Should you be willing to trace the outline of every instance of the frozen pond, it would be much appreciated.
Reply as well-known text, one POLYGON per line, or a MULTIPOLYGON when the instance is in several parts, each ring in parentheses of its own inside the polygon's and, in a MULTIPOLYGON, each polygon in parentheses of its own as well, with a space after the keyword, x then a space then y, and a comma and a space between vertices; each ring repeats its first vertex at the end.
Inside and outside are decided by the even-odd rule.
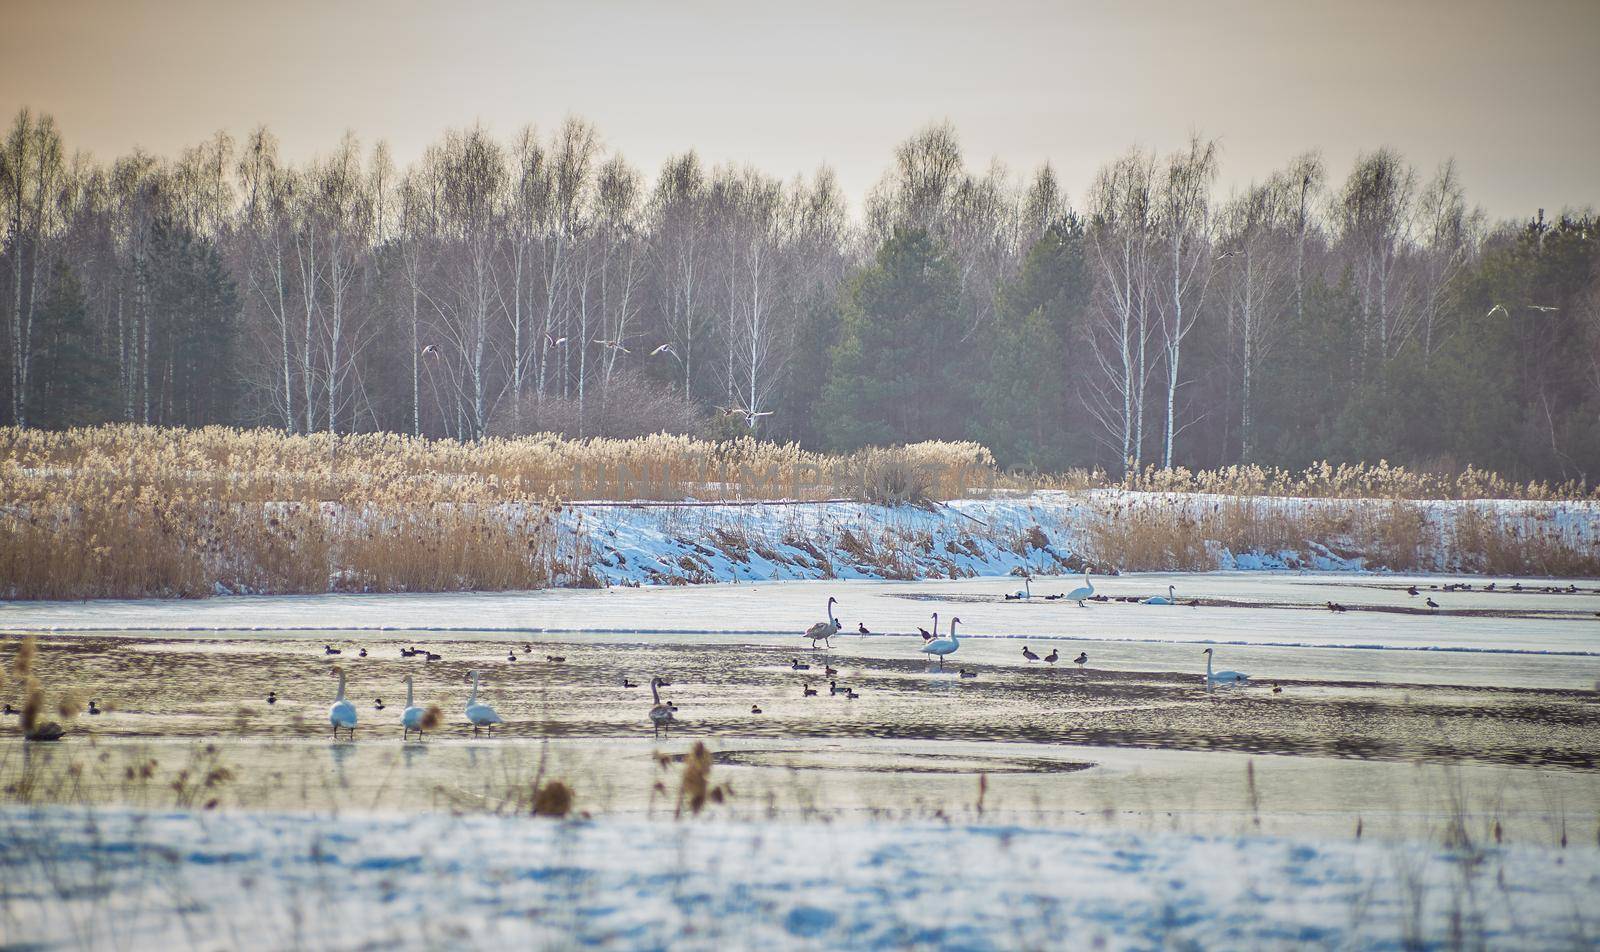
MULTIPOLYGON (((98 700, 104 713, 77 717, 61 744, 25 744, 0 724, 1 824, 0 928, 49 943, 170 939, 179 920, 296 946, 501 939, 708 948, 757 935, 770 947, 1044 947, 1067 935, 1114 948, 1193 942, 1247 947, 1430 944, 1464 923, 1492 946, 1570 948, 1595 928, 1575 900, 1599 881, 1600 585, 1574 580, 1575 591, 1442 590, 1443 578, 1236 574, 1097 578, 1096 590, 1113 598, 1178 589, 1179 606, 1005 599, 1019 581, 822 582, 469 595, 291 597, 0 606, 0 659, 37 632, 36 672, 51 692, 98 700), (713 751, 713 779, 731 792, 700 825, 672 823, 683 755, 698 741, 713 751), (535 783, 553 777, 571 785, 583 824, 536 824, 524 818, 535 783), (919 652, 933 612, 963 618, 961 647, 942 670, 919 652), (405 676, 445 719, 424 741, 400 738, 405 676), (461 716, 473 670, 506 724, 494 737, 474 737, 461 716), (337 663, 361 718, 353 742, 328 736, 337 663), (647 717, 653 675, 680 709, 670 736, 654 738, 647 717), (822 617, 828 595, 840 598, 843 632, 817 651, 798 632, 822 617), (977 903, 943 915, 940 872, 954 863, 977 903), (1203 646, 1251 683, 1205 691, 1203 646), (336 874, 363 915, 336 915, 316 885, 336 874), (269 912, 235 917, 227 896, 263 889, 269 912), (854 701, 830 693, 830 680, 860 693, 854 701), (413 645, 439 658, 401 657, 413 645)), ((1077 582, 1045 578, 1033 590, 1048 595, 1077 582)))
MULTIPOLYGON (((983 774, 989 806, 1037 822, 1195 829, 1250 813, 1252 829, 1349 831, 1358 818, 1375 834, 1421 835, 1466 796, 1486 822, 1516 815, 1530 838, 1553 842, 1564 819, 1581 826, 1600 809, 1594 770, 1600 765, 1600 627, 1594 583, 1575 583, 1580 592, 1442 592, 1443 579, 1239 574, 1098 579, 1097 590, 1113 597, 1179 586, 1180 606, 1003 599, 1016 580, 812 583, 454 596, 361 596, 7 606, 6 654, 22 630, 41 630, 41 674, 100 702, 107 713, 79 718, 66 744, 29 754, 45 774, 84 763, 71 782, 80 800, 161 804, 122 782, 129 766, 155 761, 159 778, 205 758, 229 765, 233 780, 215 796, 221 806, 495 809, 539 770, 574 781, 587 810, 646 813, 655 805, 656 753, 676 754, 705 739, 740 793, 738 809, 786 814, 932 815, 970 801, 983 774), (398 718, 409 673, 422 703, 437 703, 447 716, 435 736, 402 747, 398 718), (495 739, 473 739, 460 714, 472 669, 483 673, 485 696, 508 722, 495 739), (963 645, 942 670, 923 657, 915 627, 960 614, 963 645), (354 742, 330 743, 326 713, 340 663, 362 720, 354 742), (650 677, 662 676, 680 713, 672 736, 657 741, 647 721, 650 677), (830 649, 813 651, 798 633, 836 592, 844 628, 830 649), (1202 645, 1216 645, 1219 668, 1249 671, 1251 684, 1204 691, 1202 645), (438 662, 400 656, 412 644, 439 654, 438 662), (860 692, 854 701, 830 694, 830 680, 860 692), (1024 644, 1041 657, 1056 651, 1055 665, 1022 657, 1024 644)), ((0 780, 24 768, 19 743, 6 740, 0 780)), ((1039 596, 1067 587, 1067 579, 1037 582, 1039 596)))

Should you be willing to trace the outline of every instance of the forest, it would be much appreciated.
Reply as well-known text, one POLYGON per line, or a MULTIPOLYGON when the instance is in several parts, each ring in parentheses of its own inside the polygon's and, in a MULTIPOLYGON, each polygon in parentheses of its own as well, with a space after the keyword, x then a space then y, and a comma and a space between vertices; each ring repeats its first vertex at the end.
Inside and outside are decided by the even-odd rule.
POLYGON ((22 110, 0 141, 0 316, 0 424, 54 429, 105 422, 266 427, 291 432, 395 432, 465 440, 546 432, 581 438, 670 432, 719 439, 750 435, 827 452, 928 440, 973 440, 990 447, 1000 465, 1034 471, 1388 462, 1452 473, 1471 465, 1519 479, 1593 480, 1600 471, 1600 235, 1594 210, 1529 211, 1517 220, 1494 222, 1472 204, 1454 161, 1421 171, 1388 147, 1362 152, 1349 169, 1330 169, 1315 149, 1286 159, 1277 174, 1223 195, 1217 184, 1222 147, 1198 135, 1169 155, 1134 147, 1109 158, 1090 182, 1062 183, 1049 165, 1021 175, 998 162, 974 168, 949 123, 917 130, 895 150, 878 185, 853 205, 826 166, 786 179, 763 169, 706 163, 690 148, 649 174, 608 150, 600 131, 580 118, 502 139, 479 127, 449 131, 407 168, 350 134, 307 163, 289 163, 266 127, 238 140, 223 132, 172 157, 134 151, 106 162, 72 149, 50 116, 22 110))

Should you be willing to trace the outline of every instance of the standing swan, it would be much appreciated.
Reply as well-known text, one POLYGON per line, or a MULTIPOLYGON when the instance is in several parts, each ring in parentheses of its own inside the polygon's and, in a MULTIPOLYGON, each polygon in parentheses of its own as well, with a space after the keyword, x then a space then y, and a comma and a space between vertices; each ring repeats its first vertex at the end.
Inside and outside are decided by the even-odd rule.
POLYGON ((346 729, 353 741, 353 730, 357 723, 357 713, 354 705, 345 698, 346 684, 346 675, 341 667, 335 666, 333 670, 340 680, 335 700, 329 709, 329 717, 336 740, 341 727, 346 729))
POLYGON ((1214 683, 1223 683, 1232 684, 1246 681, 1250 675, 1233 671, 1213 672, 1212 665, 1213 649, 1207 648, 1204 652, 1207 662, 1206 682, 1208 691, 1214 683))
POLYGON ((404 680, 407 688, 406 704, 402 712, 401 718, 404 731, 404 739, 409 739, 410 732, 415 731, 421 736, 423 728, 424 709, 414 705, 413 690, 413 677, 408 675, 404 680))
POLYGON ((835 618, 833 609, 837 602, 836 598, 830 596, 827 603, 828 621, 815 623, 806 630, 804 637, 810 638, 812 642, 812 648, 815 649, 818 641, 823 641, 826 646, 831 647, 831 637, 839 631, 841 625, 835 618))
POLYGON ((1089 574, 1086 570, 1084 577, 1084 586, 1077 588, 1066 593, 1066 598, 1077 602, 1079 607, 1083 607, 1083 602, 1094 595, 1094 589, 1089 574))
POLYGON ((672 708, 667 704, 662 702, 659 696, 658 687, 660 678, 652 678, 651 685, 654 704, 650 710, 649 716, 654 726, 656 734, 659 737, 662 730, 667 730, 670 736, 670 725, 674 717, 672 708))
POLYGON ((473 727, 475 737, 480 728, 486 728, 492 737, 493 728, 495 724, 503 723, 501 718, 490 705, 477 703, 480 677, 478 671, 470 671, 469 676, 473 684, 473 690, 465 708, 466 717, 473 727))
POLYGON ((1142 600, 1142 604, 1151 605, 1171 605, 1175 604, 1175 586, 1169 585, 1167 596, 1154 596, 1142 600))
POLYGON ((956 626, 960 621, 958 617, 952 617, 950 621, 950 634, 948 639, 938 639, 925 644, 921 649, 923 653, 935 655, 939 658, 939 664, 942 669, 943 657, 953 653, 959 649, 959 643, 956 631, 956 626))

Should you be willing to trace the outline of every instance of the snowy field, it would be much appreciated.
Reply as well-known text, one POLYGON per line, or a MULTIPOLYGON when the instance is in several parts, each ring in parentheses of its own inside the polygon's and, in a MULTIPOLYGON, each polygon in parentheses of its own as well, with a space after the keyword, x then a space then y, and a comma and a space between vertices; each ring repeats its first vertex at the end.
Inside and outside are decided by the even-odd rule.
POLYGON ((1223 839, 1170 834, 1086 834, 992 825, 840 825, 612 820, 564 823, 500 817, 240 815, 13 809, 1 812, 0 893, 5 934, 29 942, 100 948, 238 948, 483 947, 491 941, 513 947, 965 949, 1128 948, 1299 949, 1480 947, 1530 950, 1591 948, 1600 936, 1593 898, 1600 890, 1600 852, 1506 846, 1445 851, 1383 844, 1242 837, 1223 839))

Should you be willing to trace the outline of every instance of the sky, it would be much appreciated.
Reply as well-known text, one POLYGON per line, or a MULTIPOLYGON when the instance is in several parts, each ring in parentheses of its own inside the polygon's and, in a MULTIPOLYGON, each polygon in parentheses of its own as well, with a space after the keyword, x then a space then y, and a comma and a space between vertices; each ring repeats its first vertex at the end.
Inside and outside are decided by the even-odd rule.
POLYGON ((479 123, 507 141, 526 123, 548 131, 571 113, 595 122, 607 147, 652 174, 668 156, 694 147, 707 163, 748 163, 783 178, 831 165, 855 208, 888 166, 895 145, 930 122, 952 121, 975 171, 997 158, 1019 177, 1048 160, 1078 202, 1097 168, 1134 145, 1166 153, 1196 132, 1221 144, 1220 196, 1265 177, 1303 151, 1320 148, 1335 179, 1344 176, 1359 151, 1394 146, 1426 176, 1454 156, 1471 200, 1495 218, 1528 217, 1538 208, 1600 206, 1600 0, 1405 0, 1149 2, 729 2, 243 2, 239 0, 6 0, 0 33, 0 110, 8 119, 24 106, 55 116, 70 147, 107 159, 137 147, 170 156, 224 128, 239 138, 261 123, 272 129, 293 161, 331 150, 348 129, 368 145, 383 138, 403 165, 448 130, 479 123))

